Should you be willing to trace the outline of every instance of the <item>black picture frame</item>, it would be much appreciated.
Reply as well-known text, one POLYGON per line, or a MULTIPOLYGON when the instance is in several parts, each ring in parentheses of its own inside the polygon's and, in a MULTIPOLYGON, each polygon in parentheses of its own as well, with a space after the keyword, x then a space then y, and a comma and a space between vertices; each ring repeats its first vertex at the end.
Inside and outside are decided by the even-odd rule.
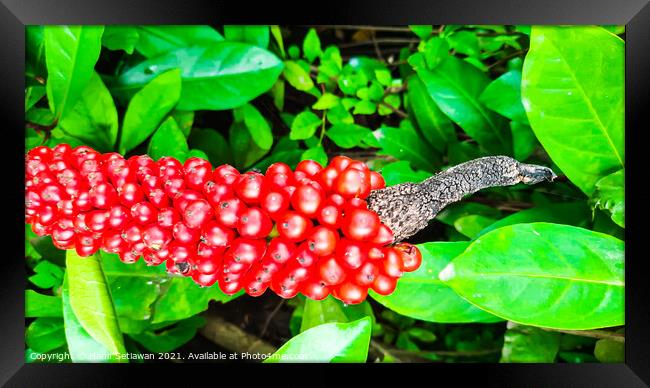
POLYGON ((443 384, 443 377, 450 377, 453 384, 473 382, 482 386, 540 386, 637 387, 650 385, 650 275, 643 243, 648 204, 644 204, 643 183, 647 176, 645 155, 636 150, 646 144, 638 136, 649 128, 648 102, 650 83, 650 5, 647 0, 596 0, 528 1, 506 0, 481 1, 459 0, 442 3, 430 1, 329 1, 321 3, 282 3, 274 1, 264 3, 193 0, 90 1, 60 0, 56 1, 0 0, 0 104, 2 115, 3 136, 7 137, 0 152, 4 168, 0 173, 3 195, 3 257, 0 272, 3 290, 0 294, 0 344, 0 381, 7 386, 32 387, 82 384, 92 386, 127 385, 131 378, 125 375, 144 369, 149 379, 166 381, 170 376, 198 376, 218 379, 221 374, 238 375, 251 385, 255 379, 269 384, 268 374, 283 376, 289 385, 339 385, 340 378, 331 378, 345 374, 345 381, 363 384, 374 378, 392 377, 402 384, 443 384), (41 365, 24 363, 24 313, 25 267, 20 255, 24 250, 23 220, 24 192, 23 148, 15 146, 24 140, 24 25, 35 24, 226 24, 376 24, 381 25, 434 24, 579 24, 626 25, 626 115, 627 163, 626 200, 628 208, 626 235, 626 364, 462 364, 356 365, 321 365, 305 364, 282 367, 253 364, 211 364, 204 370, 198 365, 181 365, 176 372, 165 365, 125 366, 88 364, 41 365), (295 378, 297 372, 307 372, 309 380, 295 378))

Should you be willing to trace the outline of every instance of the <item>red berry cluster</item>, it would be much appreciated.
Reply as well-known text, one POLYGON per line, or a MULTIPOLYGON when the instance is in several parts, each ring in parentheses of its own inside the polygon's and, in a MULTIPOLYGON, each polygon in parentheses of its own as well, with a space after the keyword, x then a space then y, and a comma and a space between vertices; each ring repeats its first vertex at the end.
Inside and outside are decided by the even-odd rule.
POLYGON ((62 143, 54 148, 35 147, 26 156, 26 221, 39 236, 51 235, 54 245, 61 249, 75 249, 80 256, 89 256, 99 249, 118 254, 121 261, 132 264, 142 257, 148 265, 166 264, 168 272, 192 277, 202 287, 217 284, 225 294, 234 294, 243 288, 249 295, 259 296, 269 288, 286 299, 300 293, 318 301, 330 294, 347 303, 359 303, 365 299, 369 288, 383 295, 392 293, 402 272, 416 270, 422 261, 418 249, 407 243, 392 245, 393 234, 367 206, 365 199, 372 190, 384 187, 385 183, 380 174, 370 171, 364 163, 341 156, 334 157, 326 168, 311 160, 300 162, 294 172, 285 163, 275 163, 268 168, 265 175, 254 171, 241 173, 228 164, 213 169, 209 162, 199 158, 189 158, 184 164, 168 156, 156 161, 145 155, 126 158, 116 153, 102 154, 86 146, 74 148, 62 143))

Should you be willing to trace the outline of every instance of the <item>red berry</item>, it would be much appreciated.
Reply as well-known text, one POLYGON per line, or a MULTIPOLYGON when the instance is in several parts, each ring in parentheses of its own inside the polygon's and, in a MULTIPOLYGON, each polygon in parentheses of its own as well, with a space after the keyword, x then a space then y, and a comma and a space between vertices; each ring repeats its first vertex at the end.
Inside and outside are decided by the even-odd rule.
POLYGON ((153 224, 145 228, 142 235, 143 237, 143 241, 147 248, 157 251, 165 247, 172 239, 172 233, 168 228, 164 228, 157 224, 153 224))
POLYGON ((261 196, 260 201, 260 206, 264 211, 268 213, 271 218, 274 218, 285 212, 290 206, 290 197, 288 193, 279 187, 273 189, 265 190, 261 196))
POLYGON ((250 207, 241 213, 237 227, 237 230, 242 237, 253 238, 264 238, 271 232, 273 225, 271 218, 261 209, 257 207, 250 207))
POLYGON ((336 156, 334 157, 333 157, 329 164, 329 166, 331 166, 340 172, 344 171, 350 164, 353 160, 349 158, 344 156, 336 156))
POLYGON ((271 164, 267 169, 265 173, 266 177, 274 174, 282 174, 291 175, 294 173, 293 172, 289 166, 285 163, 280 162, 276 162, 276 163, 271 164))
POLYGON ((240 199, 236 198, 229 198, 231 199, 224 200, 218 203, 215 209, 215 216, 218 221, 223 225, 227 227, 234 228, 237 226, 241 213, 247 208, 240 199))
POLYGON ((278 232, 280 236, 292 242, 296 242, 305 239, 313 226, 313 222, 303 215, 292 211, 288 211, 278 219, 278 232))
POLYGON ((180 243, 185 244, 198 243, 200 236, 200 229, 190 228, 181 221, 174 224, 172 231, 174 239, 180 243))
POLYGON ((278 264, 282 264, 286 262, 292 255, 295 249, 295 244, 284 239, 280 237, 276 237, 271 240, 267 248, 267 253, 268 257, 278 264))
POLYGON ((364 241, 370 240, 377 235, 381 223, 377 214, 371 211, 364 209, 354 208, 343 217, 342 227, 341 227, 343 234, 347 237, 355 240, 364 241))
POLYGON ((201 240, 206 244, 210 246, 217 247, 228 247, 235 237, 235 233, 232 229, 224 227, 214 221, 210 221, 203 227, 202 231, 201 240))
POLYGON ((329 227, 323 226, 316 226, 311 232, 307 240, 309 250, 320 256, 327 256, 334 253, 339 238, 337 233, 329 227))
POLYGON ((380 295, 389 295, 395 290, 396 286, 397 279, 382 273, 379 273, 371 287, 374 291, 380 295))
POLYGON ((88 234, 81 234, 76 236, 75 245, 75 249, 78 255, 82 257, 90 256, 95 253, 100 249, 101 243, 101 239, 95 239, 92 235, 88 234))
POLYGON ((325 192, 318 183, 314 181, 309 181, 311 182, 302 183, 297 186, 295 191, 291 198, 291 204, 293 208, 306 216, 315 218, 322 204, 325 200, 325 192))
POLYGON ((334 257, 335 256, 331 256, 326 258, 322 258, 317 264, 318 268, 318 273, 324 284, 332 286, 339 284, 345 279, 346 275, 346 271, 338 262, 334 257))
POLYGON ((184 166, 186 185, 191 188, 198 190, 202 189, 205 183, 209 181, 212 177, 212 167, 210 163, 203 159, 195 157, 190 157, 185 161, 184 166))
POLYGON ((379 273, 379 269, 373 262, 369 261, 363 264, 355 273, 353 280, 357 285, 368 287, 372 285, 375 281, 379 273))
POLYGON ((402 258, 400 253, 395 247, 389 247, 384 250, 385 255, 385 259, 383 263, 382 271, 387 275, 396 278, 398 278, 402 276, 404 268, 402 258))
POLYGON ((220 201, 233 197, 234 193, 231 186, 221 183, 217 183, 213 181, 207 181, 203 187, 203 192, 206 198, 213 206, 217 206, 220 201))
POLYGON ((402 267, 405 272, 411 272, 416 270, 420 267, 422 260, 422 256, 418 248, 414 245, 407 243, 403 242, 395 245, 394 247, 399 253, 403 263, 403 267, 402 267))
POLYGON ((180 219, 180 215, 176 209, 171 207, 161 208, 158 212, 157 222, 161 227, 168 228, 172 228, 180 219))
POLYGON ((318 260, 318 255, 314 251, 310 249, 310 244, 307 242, 303 242, 305 243, 300 244, 293 254, 294 261, 297 261, 300 266, 305 267, 310 267, 315 264, 318 260))
POLYGON ((368 259, 367 252, 367 246, 361 242, 345 239, 341 239, 336 247, 336 253, 335 255, 338 262, 351 269, 357 269, 368 259))
POLYGON ((226 164, 227 165, 222 165, 218 167, 213 171, 212 176, 212 180, 217 183, 222 183, 227 185, 231 185, 238 179, 240 175, 239 171, 233 167, 226 164))
POLYGON ((263 175, 256 172, 248 172, 241 175, 238 179, 235 186, 235 192, 239 198, 247 204, 255 204, 259 203, 263 181, 263 175))
POLYGON ((368 290, 367 288, 350 282, 345 282, 334 289, 333 294, 334 296, 342 301, 347 304, 357 304, 361 302, 366 299, 368 290))
POLYGON ((355 198, 353 197, 365 198, 370 194, 370 175, 368 171, 363 171, 350 167, 340 173, 334 183, 334 190, 345 198, 355 198))
POLYGON ((300 171, 305 173, 310 177, 314 176, 316 174, 322 170, 323 168, 318 162, 311 160, 304 160, 300 162, 299 162, 296 168, 296 171, 300 171))
POLYGON ((318 213, 317 219, 320 224, 325 225, 337 229, 340 227, 341 219, 341 212, 339 208, 334 205, 327 205, 322 207, 318 213))
POLYGON ((136 204, 131 207, 131 216, 134 220, 142 225, 148 224, 156 221, 158 216, 158 212, 154 205, 148 202, 141 202, 136 204))
POLYGON ((125 206, 130 207, 139 202, 144 201, 144 193, 141 189, 140 186, 135 183, 127 183, 118 190, 120 202, 125 206))
POLYGON ((102 209, 108 209, 114 205, 118 203, 118 197, 117 192, 113 186, 107 183, 101 183, 90 189, 90 194, 91 202, 94 207, 102 209))
POLYGON ((302 286, 300 292, 310 299, 315 300, 322 300, 326 298, 330 293, 330 289, 323 281, 316 277, 307 280, 302 286))
POLYGON ((373 171, 371 172, 370 173, 370 178, 371 190, 375 190, 385 188, 386 184, 384 178, 378 173, 373 171))
POLYGON ((199 228, 207 223, 213 217, 214 213, 209 203, 206 200, 200 199, 189 203, 185 208, 183 212, 183 219, 186 225, 191 228, 199 228))

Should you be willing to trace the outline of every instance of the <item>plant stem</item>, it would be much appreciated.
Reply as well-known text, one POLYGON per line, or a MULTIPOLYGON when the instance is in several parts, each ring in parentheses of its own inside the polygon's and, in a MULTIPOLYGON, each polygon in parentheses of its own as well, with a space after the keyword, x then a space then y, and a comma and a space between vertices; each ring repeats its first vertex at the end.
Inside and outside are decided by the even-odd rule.
POLYGON ((618 342, 625 343, 625 334, 615 333, 610 331, 604 330, 567 330, 559 329, 541 328, 547 331, 553 331, 568 334, 579 336, 601 339, 606 339, 618 342))

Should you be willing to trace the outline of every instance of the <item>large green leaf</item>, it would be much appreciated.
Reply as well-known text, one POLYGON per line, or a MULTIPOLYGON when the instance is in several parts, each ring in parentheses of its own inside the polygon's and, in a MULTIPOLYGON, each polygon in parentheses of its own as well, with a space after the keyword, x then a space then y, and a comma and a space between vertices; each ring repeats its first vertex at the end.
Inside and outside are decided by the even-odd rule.
POLYGON ((200 110, 204 109, 217 110, 231 109, 240 106, 267 91, 273 86, 283 68, 282 62, 272 53, 258 47, 236 42, 218 42, 205 47, 199 46, 178 49, 143 62, 123 73, 110 87, 115 93, 123 97, 130 96, 157 75, 171 69, 177 68, 181 69, 182 89, 178 110, 200 110))
MULTIPOLYGON (((67 295, 70 309, 76 319, 85 332, 96 341, 103 345, 110 353, 117 354, 125 353, 122 336, 106 279, 101 267, 101 260, 97 254, 85 258, 78 256, 74 250, 68 250, 66 254, 67 295)), ((63 311, 67 323, 68 318, 63 311)))
POLYGON ((60 318, 39 318, 30 324, 25 333, 26 337, 26 344, 34 351, 44 353, 58 348, 66 344, 66 341, 64 329, 64 321, 60 318))
POLYGON ((98 74, 94 71, 86 87, 72 110, 63 117, 59 123, 59 127, 67 134, 79 139, 101 151, 112 151, 116 141, 118 132, 118 119, 116 107, 111 95, 98 74))
POLYGON ((500 321, 501 319, 474 306, 458 295, 438 278, 438 274, 453 258, 462 253, 467 246, 468 242, 433 242, 418 245, 423 256, 422 263, 419 269, 411 273, 407 273, 398 281, 396 289, 392 294, 385 296, 370 292, 373 298, 386 307, 402 315, 431 322, 459 323, 464 322, 491 322, 500 321))
POLYGON ((172 110, 177 103, 181 94, 181 87, 180 72, 177 70, 172 70, 158 76, 152 80, 133 97, 128 106, 125 114, 119 148, 120 153, 124 154, 137 146, 151 135, 165 116, 172 110))
POLYGON ((242 292, 229 296, 220 291, 219 287, 199 287, 191 278, 181 277, 175 277, 170 279, 166 287, 166 291, 154 305, 154 314, 152 323, 157 323, 178 320, 187 318, 197 314, 207 309, 209 301, 213 300, 225 303, 241 295, 242 292))
POLYGON ((408 88, 409 108, 413 111, 415 119, 423 135, 433 148, 439 152, 444 152, 448 143, 456 141, 456 137, 454 125, 435 103, 430 96, 425 86, 417 76, 413 75, 408 80, 408 88))
POLYGON ((532 29, 530 50, 524 61, 522 85, 522 98, 531 125, 538 139, 553 160, 572 182, 589 196, 594 192, 596 182, 601 178, 624 167, 624 41, 601 27, 589 26, 555 27, 535 25, 532 29))
POLYGON ((517 362, 522 363, 550 363, 554 362, 560 347, 560 333, 548 331, 539 328, 517 324, 512 322, 508 322, 507 330, 504 337, 504 344, 502 350, 500 362, 509 363, 517 362))
POLYGON ((405 182, 420 182, 430 177, 430 173, 423 171, 414 171, 410 166, 409 161, 398 161, 396 162, 390 163, 382 167, 381 172, 387 186, 391 186, 397 184, 405 182))
POLYGON ((625 170, 621 168, 621 170, 606 176, 598 181, 596 184, 596 191, 594 194, 594 199, 595 205, 609 212, 613 221, 618 225, 624 228, 625 224, 625 170))
POLYGON ((520 211, 499 220, 493 223, 479 232, 475 237, 479 237, 491 231, 505 226, 523 223, 542 222, 571 225, 585 227, 591 216, 590 209, 584 201, 579 202, 559 203, 554 203, 533 208, 520 211))
POLYGON ((226 40, 252 44, 259 47, 266 49, 268 46, 270 38, 270 31, 269 26, 263 25, 224 25, 224 33, 226 40))
POLYGON ((369 303, 365 301, 359 304, 351 305, 345 305, 340 301, 331 296, 319 301, 316 301, 308 298, 305 300, 300 330, 302 332, 325 323, 345 323, 357 320, 368 316, 374 320, 372 308, 369 303))
POLYGON ((103 31, 103 26, 46 26, 44 31, 45 47, 45 56, 48 74, 47 85, 47 94, 51 110, 59 117, 63 117, 67 112, 73 108, 78 99, 82 94, 93 73, 94 66, 98 59, 101 48, 101 38, 103 31))
POLYGON ((312 328, 292 338, 268 358, 265 362, 366 362, 371 334, 371 317, 366 317, 350 323, 327 323, 312 328))
POLYGON ((506 226, 492 231, 474 240, 465 251, 440 272, 439 278, 467 300, 485 310, 503 318, 522 324, 562 329, 590 329, 624 324, 624 242, 607 235, 572 226, 544 223, 531 223, 506 226))
POLYGON ((125 359, 121 357, 96 339, 92 337, 82 325, 79 319, 73 310, 70 299, 69 280, 67 272, 64 279, 62 291, 64 326, 67 346, 69 351, 70 357, 73 362, 125 362, 125 359))
POLYGON ((432 70, 420 67, 416 69, 418 75, 426 87, 430 95, 442 112, 459 125, 470 136, 489 152, 498 153, 512 154, 512 143, 511 134, 505 120, 489 110, 479 101, 479 97, 490 81, 484 73, 463 60, 450 56, 432 70))
POLYGON ((526 124, 528 121, 524 107, 521 100, 521 82, 522 76, 520 71, 516 70, 512 70, 502 75, 487 86, 480 96, 479 100, 492 110, 512 120, 526 124))
POLYGON ((47 72, 45 61, 44 26, 40 25, 27 25, 25 28, 25 74, 28 81, 36 77, 41 77, 46 78, 47 72))
POLYGON ((27 289, 25 292, 25 317, 62 317, 62 302, 60 297, 58 297, 40 294, 33 290, 27 289))
POLYGON ((109 25, 105 27, 102 37, 102 44, 110 50, 123 50, 129 54, 133 54, 135 46, 138 42, 139 38, 138 28, 134 26, 122 25, 109 25))
POLYGON ((186 139, 178 125, 172 117, 168 117, 160 126, 156 131, 150 140, 149 147, 147 152, 153 159, 157 160, 164 156, 171 156, 181 161, 189 151, 188 145, 186 139))
POLYGON ((223 37, 214 28, 204 25, 167 25, 163 26, 149 25, 141 25, 137 27, 139 38, 135 49, 148 58, 160 55, 176 49, 197 45, 206 47, 218 42, 223 41, 223 37))
POLYGON ((385 155, 390 155, 400 160, 406 160, 412 163, 413 166, 428 171, 436 171, 436 166, 435 159, 436 157, 426 144, 412 127, 396 128, 387 126, 383 126, 373 132, 382 149, 379 153, 385 155))

